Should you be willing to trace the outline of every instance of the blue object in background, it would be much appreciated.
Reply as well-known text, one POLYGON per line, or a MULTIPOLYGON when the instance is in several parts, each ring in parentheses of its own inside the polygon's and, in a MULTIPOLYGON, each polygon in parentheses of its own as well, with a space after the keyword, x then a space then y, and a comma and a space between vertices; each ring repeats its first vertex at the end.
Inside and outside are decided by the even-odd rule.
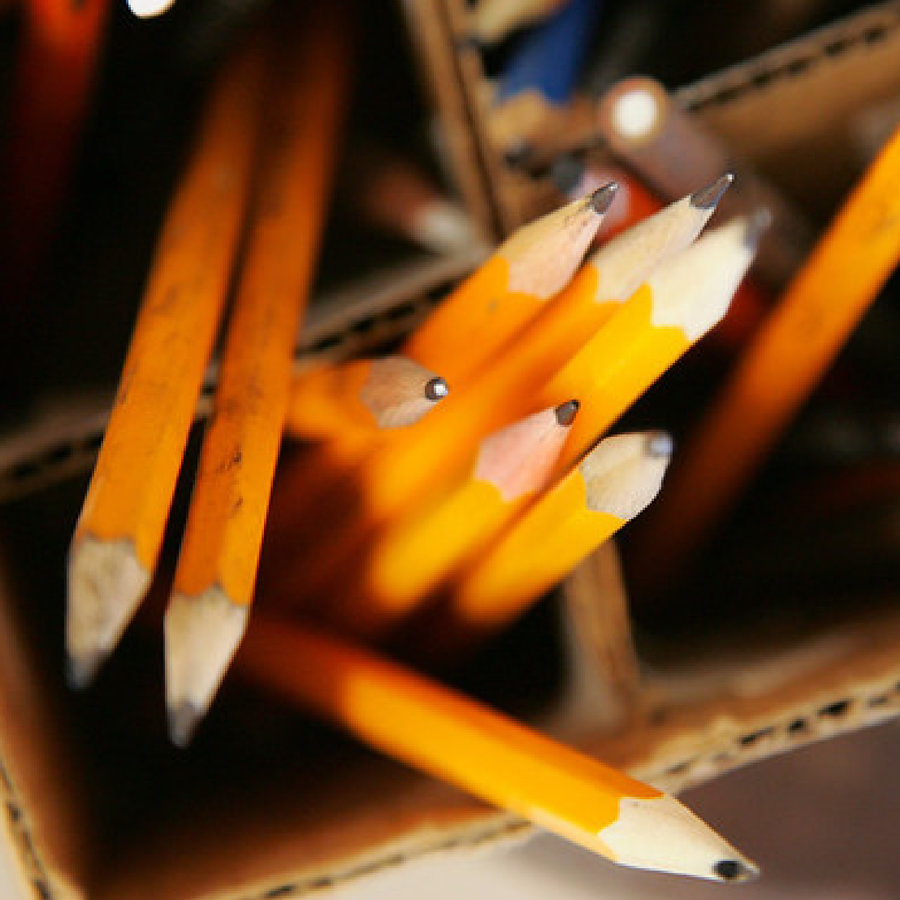
POLYGON ((499 80, 496 101, 499 105, 524 91, 533 90, 539 92, 553 105, 560 106, 568 102, 578 82, 587 52, 595 36, 595 25, 602 7, 602 0, 568 0, 558 12, 524 36, 499 80))

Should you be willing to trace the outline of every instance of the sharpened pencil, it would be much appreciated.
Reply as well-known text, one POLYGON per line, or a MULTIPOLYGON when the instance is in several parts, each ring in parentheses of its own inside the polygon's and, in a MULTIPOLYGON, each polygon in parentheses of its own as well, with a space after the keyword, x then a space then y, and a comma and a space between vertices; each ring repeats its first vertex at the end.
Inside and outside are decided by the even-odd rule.
POLYGON ((472 462, 470 473, 448 494, 424 512, 414 512, 376 535, 369 559, 364 562, 362 579, 356 588, 338 596, 331 611, 344 627, 359 635, 380 636, 400 621, 439 581, 515 516, 531 498, 544 488, 578 411, 578 402, 572 400, 534 414, 487 437, 480 444, 472 462))
POLYGON ((249 617, 268 503, 289 399, 294 340, 305 305, 320 241, 347 78, 347 39, 338 12, 306 20, 300 45, 291 47, 290 64, 283 58, 278 74, 278 98, 267 132, 271 140, 264 155, 234 310, 231 318, 213 413, 204 440, 165 621, 166 696, 172 741, 183 746, 210 705, 242 637, 249 617))
POLYGON ((648 506, 658 493, 671 455, 672 440, 664 431, 616 435, 603 440, 564 478, 539 499, 492 544, 487 546, 478 561, 460 577, 449 604, 450 613, 468 634, 479 636, 504 626, 573 569, 597 547, 648 506))
POLYGON ((593 193, 520 228, 497 249, 491 257, 447 297, 405 343, 402 352, 426 367, 440 373, 454 391, 463 385, 483 363, 491 359, 504 343, 541 310, 567 283, 580 264, 601 222, 602 216, 615 197, 615 185, 606 185, 593 193))
POLYGON ((349 643, 306 628, 256 618, 238 659, 239 670, 245 678, 338 725, 366 744, 424 772, 451 783, 489 803, 511 810, 537 825, 620 864, 720 881, 744 881, 756 876, 758 868, 674 798, 406 668, 349 643))
POLYGON ((192 154, 167 213, 107 429, 70 548, 66 634, 70 682, 78 687, 88 683, 103 660, 111 653, 145 593, 157 561, 165 525, 205 369, 217 329, 236 249, 250 182, 252 156, 262 100, 263 52, 256 42, 226 68, 211 97, 192 154))

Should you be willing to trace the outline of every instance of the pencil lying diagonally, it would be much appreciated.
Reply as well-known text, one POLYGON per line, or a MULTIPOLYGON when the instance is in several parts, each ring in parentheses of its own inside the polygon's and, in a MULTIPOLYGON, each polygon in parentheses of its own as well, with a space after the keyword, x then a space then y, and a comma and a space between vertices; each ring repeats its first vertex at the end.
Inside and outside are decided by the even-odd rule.
POLYGON ((492 804, 509 809, 540 826, 620 864, 723 881, 742 881, 757 875, 756 867, 674 798, 407 669, 343 641, 301 627, 255 619, 236 663, 242 676, 337 724, 365 743, 413 767, 444 780, 492 804))
POLYGON ((441 407, 397 439, 373 450, 360 472, 360 483, 371 520, 384 520, 413 499, 437 488, 440 478, 451 476, 474 442, 487 431, 527 412, 578 398, 581 407, 557 467, 557 474, 562 477, 587 448, 667 369, 724 316, 736 288, 750 264, 765 218, 749 221, 741 218, 703 236, 694 244, 652 270, 645 283, 624 303, 620 304, 592 338, 540 386, 525 382, 518 390, 514 372, 506 367, 484 375, 477 388, 453 393, 441 407), (432 462, 440 457, 442 465, 438 471, 432 462))
POLYGON ((110 419, 70 548, 66 640, 72 684, 83 687, 112 650, 146 591, 159 553, 163 532, 205 368, 218 325, 247 197, 262 91, 263 53, 255 43, 227 67, 208 104, 190 159, 167 212, 110 419))
POLYGON ((642 511, 657 496, 671 455, 672 441, 665 431, 616 435, 603 440, 565 477, 545 494, 503 533, 459 579, 449 603, 449 613, 470 639, 503 627, 566 575, 601 544, 642 511))
POLYGON ((749 346, 685 448, 662 503, 636 538, 635 553, 654 564, 642 572, 649 592, 683 574, 694 553, 722 517, 730 510, 738 495, 818 381, 900 261, 900 131, 896 132, 869 168, 749 346))
POLYGON ((616 185, 610 184, 596 190, 593 194, 567 205, 518 229, 470 276, 449 295, 411 336, 402 348, 403 354, 442 375, 454 391, 467 381, 482 364, 491 359, 501 346, 542 309, 569 281, 580 264, 600 225, 603 214, 614 200, 616 185))
POLYGON ((269 148, 263 159, 235 307, 232 313, 213 413, 204 440, 165 622, 166 695, 171 738, 183 746, 208 708, 241 639, 248 620, 268 504, 290 392, 293 349, 318 250, 347 74, 345 30, 336 12, 307 20, 300 46, 291 47, 291 61, 280 67, 269 148))
POLYGON ((522 507, 544 487, 578 411, 578 402, 572 399, 554 408, 545 409, 490 435, 480 443, 469 473, 449 494, 424 511, 416 511, 394 523, 376 537, 368 559, 363 563, 361 583, 336 597, 332 612, 351 633, 379 636, 412 610, 418 601, 450 571, 513 518, 522 507))

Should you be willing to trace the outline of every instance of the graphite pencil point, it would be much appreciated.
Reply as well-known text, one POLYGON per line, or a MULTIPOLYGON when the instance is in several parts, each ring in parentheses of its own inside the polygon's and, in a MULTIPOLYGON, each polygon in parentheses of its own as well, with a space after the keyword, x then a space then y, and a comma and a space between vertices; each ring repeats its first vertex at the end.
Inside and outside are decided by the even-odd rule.
POLYGON ((712 209, 718 204, 724 194, 734 181, 734 175, 731 173, 727 173, 707 186, 698 190, 691 195, 691 202, 694 207, 702 209, 712 209))
POLYGON ((614 200, 619 187, 617 182, 613 181, 602 186, 592 193, 590 200, 590 204, 594 211, 599 215, 604 214, 609 208, 614 200))
POLYGON ((449 388, 446 382, 443 378, 436 376, 427 382, 425 386, 424 392, 426 399, 433 401, 439 400, 449 395, 449 388))
POLYGON ((580 405, 577 400, 571 400, 562 404, 556 408, 556 418, 559 425, 564 426, 570 426, 574 420, 580 405))
POLYGON ((748 223, 744 241, 747 247, 755 251, 763 233, 768 229, 772 222, 772 214, 768 208, 762 207, 753 214, 748 223))
POLYGON ((730 882, 745 881, 755 879, 759 874, 759 870, 737 859, 724 859, 716 863, 713 869, 716 876, 722 880, 730 882))

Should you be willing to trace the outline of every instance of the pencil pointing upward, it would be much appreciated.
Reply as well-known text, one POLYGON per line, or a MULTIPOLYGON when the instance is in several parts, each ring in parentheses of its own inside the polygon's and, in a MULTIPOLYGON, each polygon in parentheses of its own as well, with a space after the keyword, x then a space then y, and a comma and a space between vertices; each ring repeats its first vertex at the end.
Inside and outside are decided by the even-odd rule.
POLYGON ((404 354, 445 377, 452 390, 456 390, 499 351, 504 344, 541 311, 569 281, 580 264, 598 229, 603 215, 615 198, 617 185, 611 182, 588 195, 520 228, 505 241, 490 258, 446 298, 402 347, 404 354))
POLYGON ((718 881, 744 881, 755 876, 758 869, 674 798, 405 668, 348 643, 300 627, 256 619, 237 661, 241 672, 255 682, 339 725, 368 745, 496 805, 506 808, 546 829, 622 865, 682 874, 718 881))

